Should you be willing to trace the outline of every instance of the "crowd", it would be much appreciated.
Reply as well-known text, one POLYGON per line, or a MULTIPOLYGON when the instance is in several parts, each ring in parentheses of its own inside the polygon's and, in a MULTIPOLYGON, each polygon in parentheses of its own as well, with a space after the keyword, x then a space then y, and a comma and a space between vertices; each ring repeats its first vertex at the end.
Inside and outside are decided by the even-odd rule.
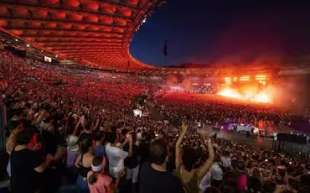
MULTIPOLYGON (((261 129, 268 130, 271 132, 275 132, 290 130, 299 133, 306 133, 310 125, 310 117, 297 115, 291 112, 270 105, 258 104, 254 105, 235 102, 236 103, 223 101, 223 98, 211 98, 206 100, 204 96, 199 96, 188 94, 163 93, 163 94, 158 95, 158 100, 160 105, 164 106, 165 112, 172 112, 177 111, 184 116, 189 117, 194 120, 200 121, 203 120, 213 125, 221 125, 226 122, 245 124, 251 124, 261 129)), ((172 113, 170 116, 179 116, 172 113)))
POLYGON ((9 156, 6 172, 11 184, 8 190, 14 193, 29 193, 40 192, 44 193, 71 192, 109 193, 113 192, 136 193, 249 193, 309 193, 310 166, 309 157, 300 155, 292 157, 288 155, 232 142, 217 138, 212 129, 208 128, 201 129, 196 123, 203 121, 211 125, 229 118, 241 121, 254 121, 258 119, 272 120, 277 124, 289 122, 293 117, 288 114, 274 112, 270 109, 214 103, 205 104, 204 106, 191 103, 180 105, 177 99, 173 101, 160 96, 154 99, 148 98, 146 104, 136 105, 131 98, 148 92, 148 88, 139 84, 139 81, 124 81, 110 79, 106 82, 95 74, 85 74, 58 67, 54 68, 29 59, 20 58, 4 50, 1 54, 1 79, 6 80, 8 86, 2 91, 4 104, 7 108, 7 129, 6 151, 9 156), (139 107, 145 116, 135 117, 132 110, 139 107))

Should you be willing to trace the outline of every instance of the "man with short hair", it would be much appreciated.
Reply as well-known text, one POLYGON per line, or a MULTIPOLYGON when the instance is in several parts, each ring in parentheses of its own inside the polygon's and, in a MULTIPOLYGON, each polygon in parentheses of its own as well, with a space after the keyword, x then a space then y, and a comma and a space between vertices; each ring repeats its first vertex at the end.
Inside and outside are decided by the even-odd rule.
POLYGON ((152 142, 150 146, 150 162, 143 165, 141 170, 140 177, 140 193, 184 193, 181 182, 178 178, 167 171, 168 152, 166 143, 163 140, 159 139, 152 142))
POLYGON ((126 136, 126 138, 122 146, 119 142, 118 143, 117 137, 115 132, 109 134, 108 138, 108 142, 105 147, 106 155, 108 159, 109 163, 109 169, 110 175, 116 179, 120 179, 120 178, 125 170, 124 162, 126 158, 131 156, 132 154, 132 137, 130 134, 126 136), (128 143, 129 147, 128 153, 121 148, 128 143))
POLYGON ((26 128, 20 132, 16 136, 16 146, 11 154, 11 159, 10 157, 11 165, 11 183, 12 193, 33 193, 38 189, 38 184, 36 184, 37 178, 37 173, 42 173, 48 166, 52 160, 52 159, 49 155, 45 161, 46 162, 42 162, 38 154, 33 151, 28 149, 27 146, 30 142, 34 134, 26 128))

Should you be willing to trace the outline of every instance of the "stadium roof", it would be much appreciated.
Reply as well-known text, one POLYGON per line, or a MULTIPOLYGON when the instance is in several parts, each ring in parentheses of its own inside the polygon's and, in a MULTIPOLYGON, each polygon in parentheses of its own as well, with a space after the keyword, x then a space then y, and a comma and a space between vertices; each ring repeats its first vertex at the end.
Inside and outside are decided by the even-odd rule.
POLYGON ((135 68, 146 68, 151 67, 133 58, 129 52, 129 47, 134 32, 138 30, 144 19, 149 16, 160 0, 0 0, 0 27, 10 33, 20 37, 33 45, 52 52, 61 57, 78 61, 82 61, 93 67, 118 69, 135 68))

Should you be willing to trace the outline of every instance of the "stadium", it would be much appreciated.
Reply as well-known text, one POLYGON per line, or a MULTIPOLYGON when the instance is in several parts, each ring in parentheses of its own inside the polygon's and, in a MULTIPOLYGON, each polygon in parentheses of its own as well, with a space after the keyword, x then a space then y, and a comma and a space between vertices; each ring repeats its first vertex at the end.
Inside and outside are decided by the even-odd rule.
MULTIPOLYGON (((0 110, 0 192, 11 193, 213 193, 310 193, 310 110, 309 93, 310 70, 307 46, 299 53, 305 53, 304 57, 288 54, 280 60, 244 59, 230 59, 220 46, 213 48, 209 53, 222 52, 221 59, 214 62, 205 50, 202 55, 209 59, 178 62, 186 53, 170 50, 174 45, 191 53, 200 53, 185 42, 165 40, 170 34, 163 30, 166 22, 170 26, 184 25, 184 32, 197 22, 192 18, 201 17, 220 22, 213 25, 221 25, 222 19, 210 18, 206 12, 199 13, 198 7, 190 11, 191 7, 195 4, 161 0, 1 0, 0 5, 0 110), (153 20, 165 14, 178 11, 188 13, 177 17, 176 22, 169 18, 161 19, 159 25, 153 20), (152 50, 143 50, 143 46, 156 47, 157 37, 161 39, 159 54, 153 56, 152 50), (154 25, 159 32, 140 34, 154 25), (166 8, 183 3, 187 10, 166 8), (143 37, 146 43, 137 47, 138 36, 143 37), (171 57, 176 57, 177 65, 172 65, 171 57), (144 58, 156 58, 154 63, 144 58), (193 19, 186 24, 187 17, 193 19), (164 65, 155 63, 161 60, 164 65), (136 57, 142 53, 143 57, 136 57)), ((196 35, 204 48, 203 38, 194 31, 188 41, 194 41, 196 35)), ((208 11, 225 7, 221 2, 219 8, 217 4, 208 11)), ((178 30, 172 30, 172 38, 178 36, 178 30)), ((204 30, 202 23, 197 31, 204 30)), ((268 39, 267 45, 274 43, 268 39)), ((225 49, 232 49, 225 44, 225 49)))

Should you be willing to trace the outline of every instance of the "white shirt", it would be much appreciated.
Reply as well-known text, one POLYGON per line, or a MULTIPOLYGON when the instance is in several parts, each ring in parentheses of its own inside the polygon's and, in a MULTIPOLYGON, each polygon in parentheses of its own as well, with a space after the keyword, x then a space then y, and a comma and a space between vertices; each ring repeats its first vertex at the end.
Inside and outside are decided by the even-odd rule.
POLYGON ((107 157, 109 161, 109 172, 114 178, 118 178, 120 175, 123 170, 124 172, 124 161, 127 156, 128 156, 128 152, 124 151, 121 149, 117 147, 112 146, 110 145, 112 144, 108 143, 105 148, 107 157))
POLYGON ((223 180, 223 172, 221 168, 217 162, 214 162, 213 165, 212 165, 210 170, 211 174, 211 178, 214 180, 220 181, 223 180))
POLYGON ((208 171, 202 179, 199 185, 199 187, 201 191, 201 192, 205 192, 206 189, 211 186, 211 173, 209 170, 209 173, 208 171))
POLYGON ((221 159, 222 164, 224 168, 228 168, 231 167, 231 158, 230 157, 222 156, 221 159))

